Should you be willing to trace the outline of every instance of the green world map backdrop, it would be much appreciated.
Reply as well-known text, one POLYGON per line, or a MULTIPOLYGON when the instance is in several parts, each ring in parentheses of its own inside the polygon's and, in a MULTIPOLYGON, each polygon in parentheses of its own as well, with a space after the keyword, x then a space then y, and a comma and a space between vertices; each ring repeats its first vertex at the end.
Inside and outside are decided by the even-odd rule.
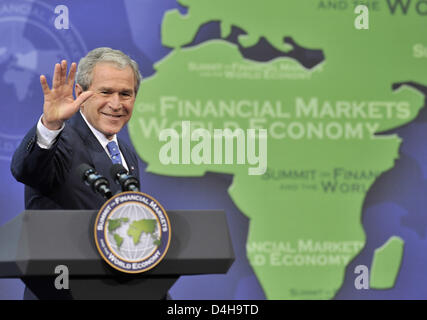
MULTIPOLYGON (((64 59, 77 62, 91 49, 105 46, 122 50, 138 62, 143 78, 131 120, 118 137, 135 148, 139 156, 141 191, 154 197, 168 210, 225 210, 236 259, 227 274, 182 276, 169 291, 173 299, 427 299, 427 107, 427 0, 114 0, 0 0, 0 91, 2 98, 0 124, 0 225, 4 225, 24 210, 24 186, 12 177, 10 163, 14 151, 28 130, 36 124, 42 113, 43 98, 39 77, 44 73, 51 82, 54 64, 64 59), (230 158, 226 143, 218 147, 215 132, 227 129, 244 134, 233 140, 230 158), (67 6, 69 15, 69 29, 56 29, 57 5, 67 6)), ((18 279, 0 279, 0 299, 23 299, 24 284, 18 279)))
MULTIPOLYGON (((228 192, 234 203, 250 220, 247 248, 247 257, 268 299, 306 298, 332 299, 342 285, 346 268, 364 247, 366 238, 361 220, 362 209, 367 192, 378 177, 394 167, 402 141, 398 135, 386 132, 414 121, 424 103, 424 96, 416 86, 427 82, 426 56, 427 1, 307 1, 179 0, 180 4, 189 10, 184 14, 175 9, 165 13, 161 28, 162 44, 174 50, 154 66, 155 74, 143 80, 134 115, 129 125, 130 137, 140 157, 148 164, 147 171, 166 176, 203 176, 207 171, 234 175, 228 192), (221 129, 268 129, 267 169, 263 175, 248 175, 249 164, 161 164, 159 152, 165 142, 159 140, 160 131, 171 127, 180 132, 182 121, 190 121, 192 128, 221 129), (369 29, 355 28, 355 20, 360 15, 353 11, 358 4, 366 4, 369 10, 369 29), (207 26, 218 31, 218 38, 198 41, 198 36, 207 26)), ((370 271, 370 287, 383 289, 393 287, 400 267, 405 243, 400 237, 391 237, 375 254, 370 271)))

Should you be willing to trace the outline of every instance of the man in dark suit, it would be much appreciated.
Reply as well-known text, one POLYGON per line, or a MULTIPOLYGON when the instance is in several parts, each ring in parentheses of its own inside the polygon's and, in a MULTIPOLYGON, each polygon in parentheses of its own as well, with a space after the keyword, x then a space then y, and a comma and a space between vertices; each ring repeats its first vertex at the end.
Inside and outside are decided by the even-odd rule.
POLYGON ((73 62, 67 78, 67 64, 65 60, 55 65, 52 88, 48 86, 46 78, 43 74, 40 78, 44 96, 43 114, 36 125, 29 131, 15 152, 11 165, 11 172, 17 180, 25 184, 25 209, 99 209, 105 201, 101 195, 91 192, 77 175, 76 168, 83 163, 91 165, 100 174, 109 179, 113 194, 119 190, 119 186, 111 179, 109 171, 113 163, 121 163, 132 175, 139 177, 137 157, 133 150, 117 138, 116 134, 121 130, 131 117, 141 78, 137 63, 120 51, 107 48, 98 48, 93 50, 80 60, 78 68, 73 62), (76 100, 73 95, 74 80, 77 75, 75 87, 76 100))
MULTIPOLYGON (((116 134, 121 130, 131 117, 141 78, 137 63, 120 51, 109 48, 98 48, 89 52, 79 63, 78 70, 75 63, 72 64, 67 78, 67 64, 65 60, 55 65, 52 88, 48 86, 46 78, 43 74, 40 79, 44 95, 43 113, 38 122, 27 134, 13 155, 11 166, 12 173, 17 180, 25 184, 25 209, 99 209, 106 200, 100 195, 93 193, 77 175, 76 168, 83 163, 91 165, 100 174, 109 179, 111 189, 114 195, 121 188, 111 179, 109 171, 113 163, 120 163, 134 176, 139 177, 137 156, 131 148, 117 138, 116 134), (74 99, 73 90, 75 77, 77 77, 75 87, 76 99, 74 99)), ((24 294, 24 299, 37 299, 27 287, 24 294)))

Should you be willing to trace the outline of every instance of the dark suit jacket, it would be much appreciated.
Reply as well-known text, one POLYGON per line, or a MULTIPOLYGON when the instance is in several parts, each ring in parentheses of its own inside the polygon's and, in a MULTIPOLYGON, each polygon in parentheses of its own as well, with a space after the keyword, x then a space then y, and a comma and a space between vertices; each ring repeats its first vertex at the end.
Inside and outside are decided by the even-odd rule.
MULTIPOLYGON (((71 119, 66 122, 65 127, 61 132, 53 146, 49 149, 42 149, 37 145, 36 125, 29 131, 13 155, 11 166, 11 171, 16 180, 25 184, 25 209, 99 209, 106 200, 99 194, 92 191, 77 174, 76 169, 81 163, 86 163, 94 167, 97 172, 107 178, 110 183, 110 188, 114 194, 120 190, 120 186, 113 181, 109 171, 112 165, 111 160, 78 111, 71 119)), ((119 147, 129 168, 130 174, 139 179, 138 160, 133 150, 119 139, 119 147)))

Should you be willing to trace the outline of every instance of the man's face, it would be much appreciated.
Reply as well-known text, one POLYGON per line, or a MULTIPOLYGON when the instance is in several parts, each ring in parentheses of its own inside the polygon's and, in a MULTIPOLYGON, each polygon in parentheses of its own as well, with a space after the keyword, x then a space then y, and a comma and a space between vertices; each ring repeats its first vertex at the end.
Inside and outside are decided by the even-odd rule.
MULTIPOLYGON (((120 70, 116 65, 109 63, 97 63, 92 72, 92 82, 88 90, 93 91, 95 94, 86 101, 81 107, 82 112, 90 124, 99 131, 103 133, 107 138, 111 138, 115 133, 116 135, 130 119, 132 114, 136 95, 135 90, 135 81, 134 74, 130 66, 120 70)), ((82 89, 77 83, 76 88, 77 96, 81 94, 82 89)))

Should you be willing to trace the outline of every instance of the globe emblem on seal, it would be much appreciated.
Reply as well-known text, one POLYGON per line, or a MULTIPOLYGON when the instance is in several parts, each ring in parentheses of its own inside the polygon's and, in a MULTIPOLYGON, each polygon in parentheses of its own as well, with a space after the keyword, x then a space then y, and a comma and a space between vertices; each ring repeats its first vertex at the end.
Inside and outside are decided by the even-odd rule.
POLYGON ((138 192, 123 192, 113 197, 106 202, 98 213, 95 224, 95 240, 97 248, 102 258, 112 267, 123 272, 130 273, 139 273, 144 272, 153 268, 163 259, 168 249, 171 237, 170 224, 169 219, 165 211, 159 203, 153 198, 145 194, 138 192))

